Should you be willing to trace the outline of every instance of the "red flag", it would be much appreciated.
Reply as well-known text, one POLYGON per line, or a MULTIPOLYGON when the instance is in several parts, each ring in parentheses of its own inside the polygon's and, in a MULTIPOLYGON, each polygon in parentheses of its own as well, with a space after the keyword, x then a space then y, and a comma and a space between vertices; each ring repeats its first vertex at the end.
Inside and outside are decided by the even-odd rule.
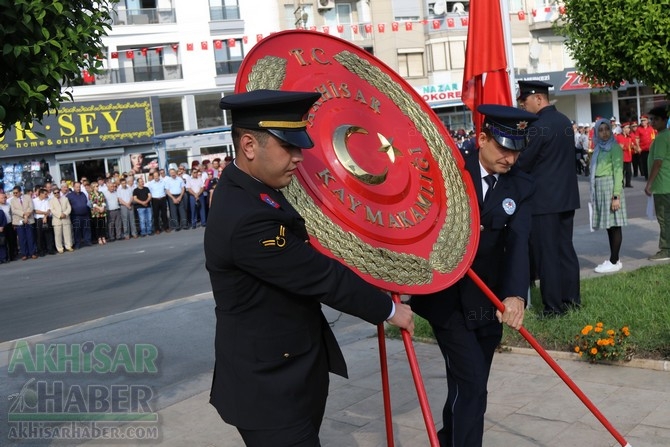
POLYGON ((194 47, 194 44, 192 43, 187 43, 187 51, 193 51, 194 47))
POLYGON ((126 58, 129 59, 133 59, 134 57, 134 51, 132 50, 126 50, 126 58))
POLYGON ((393 23, 392 21, 392 30, 393 32, 397 32, 399 29, 399 23, 394 21, 393 23))
POLYGON ((82 73, 82 77, 84 84, 94 84, 95 82, 95 76, 90 74, 87 70, 83 70, 82 73))
POLYGON ((447 25, 449 28, 453 28, 455 27, 455 23, 454 18, 447 18, 447 25))
POLYGON ((202 41, 201 44, 201 49, 203 50, 207 50, 208 48, 208 42, 206 41, 202 41))
POLYGON ((351 25, 352 32, 355 34, 358 34, 359 28, 359 26, 357 25, 351 25))
POLYGON ((223 45, 221 40, 214 40, 214 43, 215 49, 222 49, 223 45))
POLYGON ((141 48, 141 52, 142 56, 146 56, 148 51, 148 48, 141 48))
POLYGON ((405 30, 407 31, 411 31, 413 28, 413 23, 411 22, 405 22, 405 30))
POLYGON ((248 39, 249 40, 247 35, 243 36, 243 43, 246 44, 248 43, 248 39))
POLYGON ((111 52, 111 58, 114 59, 118 59, 118 52, 111 52))
POLYGON ((340 24, 337 25, 337 30, 339 34, 342 34, 344 31, 344 25, 340 24))
POLYGON ((511 106, 511 93, 507 71, 507 64, 503 26, 499 0, 471 0, 470 5, 470 18, 467 41, 462 96, 463 103, 471 110, 477 134, 480 132, 483 119, 481 115, 476 111, 476 107, 481 104, 498 104, 511 106))
POLYGON ((230 48, 232 48, 236 46, 236 40, 233 38, 229 38, 227 41, 229 49, 230 48))
POLYGON ((378 23, 377 28, 379 33, 384 33, 385 31, 385 23, 378 23))
POLYGON ((177 44, 172 44, 171 47, 173 50, 173 51, 177 52, 179 45, 177 44))
POLYGON ((263 35, 261 34, 257 34, 256 37, 256 42, 260 42, 263 38, 263 35))
POLYGON ((328 25, 324 25, 322 28, 323 33, 328 34, 329 34, 330 29, 328 25))
POLYGON ((373 28, 372 24, 368 23, 364 25, 365 32, 369 34, 370 33, 372 33, 373 28))
POLYGON ((432 21, 432 25, 433 29, 439 29, 441 25, 439 20, 436 20, 436 19, 432 21))

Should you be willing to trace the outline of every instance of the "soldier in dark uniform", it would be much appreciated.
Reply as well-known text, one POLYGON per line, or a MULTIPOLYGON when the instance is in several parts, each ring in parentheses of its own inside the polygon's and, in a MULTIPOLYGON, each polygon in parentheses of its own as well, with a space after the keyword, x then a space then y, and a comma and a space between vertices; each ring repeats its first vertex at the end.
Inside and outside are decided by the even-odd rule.
POLYGON ((442 447, 474 447, 482 445, 484 418, 487 402, 487 385, 493 354, 502 337, 502 321, 517 330, 522 324, 529 281, 529 238, 531 219, 531 198, 534 190, 533 179, 515 166, 515 162, 526 145, 528 125, 537 119, 536 115, 511 107, 496 105, 480 105, 477 110, 485 116, 482 132, 477 136, 478 149, 465 157, 466 168, 473 181, 478 194, 481 234, 472 269, 503 301, 505 312, 501 314, 481 290, 468 276, 447 289, 430 295, 416 295, 411 298, 412 309, 430 323, 446 363, 448 395, 443 411, 443 427, 437 434, 442 447))
POLYGON ((570 120, 549 103, 548 96, 550 84, 538 81, 519 81, 518 103, 524 109, 539 116, 529 130, 530 140, 528 146, 518 159, 518 166, 535 178, 536 186, 532 207, 531 250, 536 274, 539 279, 545 317, 563 315, 569 308, 580 306, 579 262, 573 244, 573 223, 575 211, 580 205, 577 177, 574 167, 574 136, 570 120))
POLYGON ((258 90, 224 97, 219 106, 232 111, 232 134, 235 151, 235 162, 223 170, 212 205, 205 234, 205 255, 216 305, 216 361, 210 401, 225 421, 236 426, 247 446, 319 446, 318 434, 325 407, 329 383, 328 371, 347 377, 346 365, 336 340, 321 310, 321 303, 376 324, 386 321, 413 332, 412 311, 406 304, 395 305, 389 296, 364 281, 344 265, 316 251, 310 244, 304 221, 279 190, 289 184, 302 158, 302 150, 313 147, 303 117, 320 95, 316 93, 258 90))

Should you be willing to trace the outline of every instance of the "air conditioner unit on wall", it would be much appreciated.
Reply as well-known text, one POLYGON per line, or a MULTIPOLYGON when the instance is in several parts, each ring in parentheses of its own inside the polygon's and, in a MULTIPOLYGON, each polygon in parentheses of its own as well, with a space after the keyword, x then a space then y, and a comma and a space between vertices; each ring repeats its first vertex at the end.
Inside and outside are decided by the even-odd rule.
POLYGON ((327 10, 331 9, 335 7, 335 1, 333 0, 318 0, 318 10, 327 10))

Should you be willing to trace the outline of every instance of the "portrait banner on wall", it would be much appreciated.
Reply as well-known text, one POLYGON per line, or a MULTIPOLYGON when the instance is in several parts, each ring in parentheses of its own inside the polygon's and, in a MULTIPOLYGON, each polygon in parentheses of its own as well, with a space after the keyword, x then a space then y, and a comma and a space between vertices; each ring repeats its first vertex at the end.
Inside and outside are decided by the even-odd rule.
POLYGON ((156 152, 150 151, 152 152, 132 152, 127 155, 130 169, 134 174, 142 174, 149 173, 153 169, 159 169, 158 156, 156 152))

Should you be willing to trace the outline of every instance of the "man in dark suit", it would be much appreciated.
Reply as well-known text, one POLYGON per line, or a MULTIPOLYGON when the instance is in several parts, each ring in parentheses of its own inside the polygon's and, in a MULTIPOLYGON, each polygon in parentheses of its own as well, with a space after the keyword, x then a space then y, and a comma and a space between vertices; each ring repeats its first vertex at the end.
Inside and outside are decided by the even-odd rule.
POLYGON ((580 205, 577 177, 574 167, 574 135, 570 120, 549 103, 548 95, 550 84, 538 81, 519 81, 518 104, 524 109, 539 116, 529 130, 530 143, 518 160, 518 167, 533 176, 536 186, 532 208, 531 249, 535 274, 539 278, 545 316, 560 316, 572 307, 580 307, 579 263, 573 244, 573 223, 575 211, 580 205))
POLYGON ((259 90, 223 97, 220 108, 232 110, 232 136, 235 149, 235 162, 224 169, 217 186, 205 234, 205 255, 216 305, 216 361, 210 401, 225 421, 237 427, 247 446, 319 446, 318 434, 325 407, 329 383, 328 371, 347 377, 346 364, 335 338, 321 311, 321 303, 376 324, 386 321, 413 332, 413 314, 406 304, 394 304, 389 296, 364 281, 341 263, 320 253, 310 246, 304 220, 278 190, 289 184, 302 158, 302 150, 313 147, 303 117, 321 95, 317 93, 259 90))
POLYGON ((530 202, 534 190, 532 178, 513 166, 527 142, 527 127, 537 116, 512 107, 496 105, 480 105, 477 110, 485 116, 482 132, 477 137, 477 149, 465 159, 467 171, 473 180, 478 196, 481 231, 476 255, 471 268, 497 295, 504 298, 505 312, 501 314, 472 280, 466 276, 447 289, 433 294, 412 296, 411 308, 430 323, 446 363, 448 395, 443 411, 443 428, 437 433, 442 447, 474 447, 482 445, 484 418, 487 401, 487 383, 494 352, 502 337, 501 321, 517 329, 522 325, 529 280, 529 258, 528 247, 531 215, 530 202))

